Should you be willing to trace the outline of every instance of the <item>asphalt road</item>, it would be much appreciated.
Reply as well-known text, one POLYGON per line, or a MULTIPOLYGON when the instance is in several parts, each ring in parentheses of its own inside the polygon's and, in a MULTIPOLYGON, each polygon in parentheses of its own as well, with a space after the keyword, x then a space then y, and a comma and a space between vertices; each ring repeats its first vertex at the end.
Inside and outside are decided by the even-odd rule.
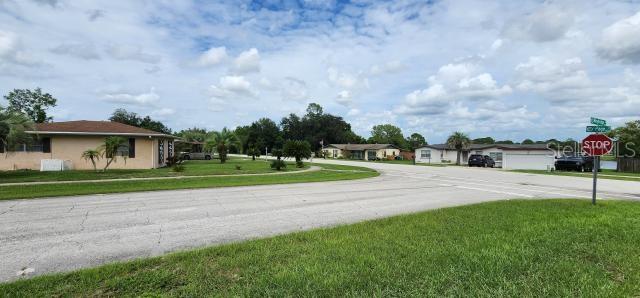
MULTIPOLYGON (((196 247, 359 221, 450 206, 513 198, 590 198, 591 180, 587 178, 550 176, 507 172, 491 169, 452 167, 445 168, 372 163, 316 160, 314 161, 369 166, 383 172, 378 178, 349 181, 246 187, 148 192, 25 200, 0 201, 0 282, 18 279, 17 273, 27 268, 27 277, 45 273, 66 271, 121 260, 159 255, 168 252, 196 247)), ((640 182, 599 180, 600 198, 640 199, 640 182)))

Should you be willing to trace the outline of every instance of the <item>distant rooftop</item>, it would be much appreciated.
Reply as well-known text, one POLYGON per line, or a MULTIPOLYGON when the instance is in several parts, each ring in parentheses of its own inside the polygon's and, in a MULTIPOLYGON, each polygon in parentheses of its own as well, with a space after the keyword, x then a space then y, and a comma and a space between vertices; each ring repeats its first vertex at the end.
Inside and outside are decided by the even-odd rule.
MULTIPOLYGON (((491 148, 496 148, 504 150, 547 150, 547 144, 471 144, 467 150, 479 150, 491 148)), ((421 147, 424 147, 441 150, 455 150, 455 148, 447 145, 448 144, 435 144, 433 145, 425 145, 421 147)))
POLYGON ((392 149, 398 149, 397 147, 391 144, 330 144, 324 148, 331 147, 338 149, 345 150, 359 151, 368 150, 392 149))

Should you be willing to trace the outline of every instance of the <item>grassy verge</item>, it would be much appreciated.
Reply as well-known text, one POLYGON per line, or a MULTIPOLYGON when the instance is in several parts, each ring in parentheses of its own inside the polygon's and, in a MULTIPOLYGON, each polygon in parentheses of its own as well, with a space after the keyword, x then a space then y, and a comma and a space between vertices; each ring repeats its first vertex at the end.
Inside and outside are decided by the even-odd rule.
POLYGON ((277 175, 235 176, 196 178, 188 178, 167 180, 125 181, 101 182, 96 183, 86 182, 58 184, 32 185, 0 186, 0 200, 34 198, 61 196, 95 194, 117 193, 141 191, 171 190, 180 189, 224 187, 275 184, 330 181, 358 179, 378 176, 380 174, 374 170, 358 167, 339 166, 329 165, 318 165, 324 170, 308 172, 277 175), (350 171, 335 171, 336 169, 350 171))
POLYGON ((109 265, 71 273, 45 276, 0 285, 0 292, 7 296, 209 296, 435 296, 568 296, 613 297, 636 296, 640 291, 640 223, 640 203, 625 201, 605 201, 594 207, 588 201, 566 200, 521 201, 514 200, 450 208, 332 228, 285 235, 276 237, 171 254, 165 256, 109 265))
MULTIPOLYGON (((640 181, 640 173, 633 173, 619 172, 612 170, 603 169, 598 175, 598 179, 609 179, 631 181, 640 181)), ((512 170, 510 171, 517 172, 535 174, 540 174, 562 176, 588 177, 592 177, 594 175, 590 172, 583 172, 561 171, 557 171, 549 172, 545 170, 512 170)))
MULTIPOLYGON (((192 160, 184 162, 184 172, 175 172, 170 168, 151 169, 139 170, 131 170, 111 169, 104 172, 100 172, 81 170, 64 171, 60 172, 20 171, 0 171, 0 182, 5 183, 25 182, 54 181, 92 180, 105 179, 139 178, 148 177, 187 176, 212 175, 254 174, 276 172, 270 168, 270 162, 259 160, 254 161, 240 158, 233 158, 222 164, 217 160, 202 161, 192 160)), ((284 171, 292 171, 301 170, 293 166, 292 162, 284 171)))

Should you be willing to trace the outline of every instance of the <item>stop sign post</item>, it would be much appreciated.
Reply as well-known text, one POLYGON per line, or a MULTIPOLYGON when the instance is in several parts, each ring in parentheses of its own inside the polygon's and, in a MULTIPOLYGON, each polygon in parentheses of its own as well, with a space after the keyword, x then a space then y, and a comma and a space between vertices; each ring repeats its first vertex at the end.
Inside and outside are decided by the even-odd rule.
POLYGON ((600 162, 600 156, 608 153, 612 150, 613 146, 613 142, 610 138, 605 135, 599 134, 591 134, 585 138, 582 142, 582 151, 587 155, 594 157, 593 166, 593 185, 592 200, 592 204, 596 205, 597 172, 598 173, 600 162))

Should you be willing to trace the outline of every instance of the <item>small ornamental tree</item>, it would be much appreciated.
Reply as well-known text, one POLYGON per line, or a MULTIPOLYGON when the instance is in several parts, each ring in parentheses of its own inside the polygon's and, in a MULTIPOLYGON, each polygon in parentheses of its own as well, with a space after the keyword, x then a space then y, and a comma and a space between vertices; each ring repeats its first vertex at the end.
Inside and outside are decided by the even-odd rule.
POLYGON ((271 164, 271 168, 275 169, 279 172, 282 168, 286 168, 286 164, 281 158, 283 155, 283 150, 279 149, 275 149, 272 151, 272 155, 276 157, 276 160, 273 160, 271 164))
POLYGON ((247 155, 252 157, 252 160, 256 161, 256 157, 259 157, 261 153, 259 149, 255 147, 249 147, 247 151, 247 155))
POLYGON ((97 171, 97 167, 96 163, 100 158, 100 154, 99 150, 95 149, 89 149, 85 151, 84 151, 81 156, 85 161, 91 161, 92 165, 93 165, 94 171, 97 171))
POLYGON ((295 158, 296 162, 296 166, 300 168, 304 166, 302 159, 307 158, 307 159, 311 157, 311 148, 310 144, 306 141, 290 140, 285 143, 283 150, 284 156, 291 157, 295 158))
MULTIPOLYGON (((106 160, 106 164, 102 171, 106 171, 111 164, 117 160, 118 156, 118 149, 122 146, 126 145, 126 141, 123 137, 112 136, 106 138, 104 144, 99 147, 101 154, 106 160)), ((126 156, 121 156, 126 162, 126 156)))
POLYGON ((227 145, 223 142, 222 142, 217 145, 216 149, 218 153, 219 157, 221 163, 225 163, 228 158, 228 150, 227 145))

